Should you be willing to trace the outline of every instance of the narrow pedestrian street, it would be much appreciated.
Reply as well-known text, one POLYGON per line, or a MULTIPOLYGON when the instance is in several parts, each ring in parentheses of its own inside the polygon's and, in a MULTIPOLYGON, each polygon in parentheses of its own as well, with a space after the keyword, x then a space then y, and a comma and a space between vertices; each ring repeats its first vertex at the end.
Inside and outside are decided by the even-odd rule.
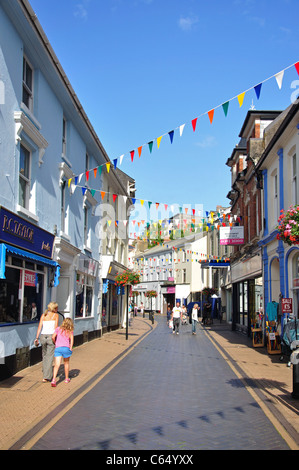
POLYGON ((157 327, 142 341, 51 428, 33 446, 33 450, 76 450, 170 450, 288 450, 289 446, 270 421, 214 345, 201 325, 198 325, 196 336, 191 334, 191 325, 180 325, 180 335, 174 335, 167 326, 164 316, 156 316, 157 327))

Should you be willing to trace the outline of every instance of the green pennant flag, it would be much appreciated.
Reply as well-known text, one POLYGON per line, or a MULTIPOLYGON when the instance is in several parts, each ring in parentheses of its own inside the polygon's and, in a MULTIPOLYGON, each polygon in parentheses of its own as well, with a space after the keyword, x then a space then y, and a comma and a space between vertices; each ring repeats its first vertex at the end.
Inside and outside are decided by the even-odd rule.
POLYGON ((149 209, 150 209, 152 202, 148 201, 148 203, 149 209))
POLYGON ((102 166, 98 166, 98 174, 101 175, 102 170, 102 166))
POLYGON ((151 142, 148 142, 150 153, 152 152, 153 142, 154 141, 149 141, 151 142))
POLYGON ((225 102, 227 103, 222 104, 222 106, 225 116, 227 116, 229 104, 229 101, 225 102))
POLYGON ((96 190, 95 189, 92 189, 90 190, 92 197, 94 197, 96 190))

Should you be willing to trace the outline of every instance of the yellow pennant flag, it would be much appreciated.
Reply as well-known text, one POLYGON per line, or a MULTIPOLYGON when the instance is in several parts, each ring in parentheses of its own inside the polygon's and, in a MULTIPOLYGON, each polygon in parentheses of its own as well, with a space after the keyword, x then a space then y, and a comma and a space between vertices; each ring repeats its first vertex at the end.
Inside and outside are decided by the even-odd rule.
POLYGON ((106 163, 107 172, 109 173, 110 169, 110 163, 106 163))
POLYGON ((141 205, 143 206, 144 202, 144 200, 140 200, 141 205))
POLYGON ((68 186, 69 188, 72 180, 72 179, 71 177, 69 180, 68 178, 68 186))
POLYGON ((238 95, 237 99, 238 97, 239 106, 241 107, 243 104, 244 99, 245 95, 245 92, 241 93, 240 95, 238 95))
POLYGON ((158 150, 161 142, 162 137, 161 135, 158 139, 157 137, 157 144, 158 150))

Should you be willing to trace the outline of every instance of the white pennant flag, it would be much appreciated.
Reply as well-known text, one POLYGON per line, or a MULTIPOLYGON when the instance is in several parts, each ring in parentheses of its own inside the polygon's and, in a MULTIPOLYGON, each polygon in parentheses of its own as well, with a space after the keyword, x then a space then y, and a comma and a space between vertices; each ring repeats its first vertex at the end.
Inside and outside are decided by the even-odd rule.
POLYGON ((124 154, 119 157, 120 161, 120 166, 122 163, 122 159, 123 161, 124 154))
POLYGON ((180 135, 181 137, 185 126, 185 124, 184 124, 179 127, 180 133, 180 135))
POLYGON ((284 71, 280 71, 282 72, 277 73, 275 76, 279 89, 281 89, 282 85, 282 83, 284 75, 284 71))
POLYGON ((83 173, 79 175, 78 180, 79 185, 80 184, 83 174, 83 173))

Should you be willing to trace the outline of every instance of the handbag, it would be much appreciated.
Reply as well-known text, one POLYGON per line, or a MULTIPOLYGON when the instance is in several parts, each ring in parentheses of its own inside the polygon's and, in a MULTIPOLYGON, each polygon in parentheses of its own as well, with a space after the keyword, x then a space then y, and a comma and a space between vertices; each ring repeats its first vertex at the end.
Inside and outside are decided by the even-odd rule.
POLYGON ((169 328, 171 328, 172 330, 173 326, 173 322, 171 319, 169 322, 169 328))

